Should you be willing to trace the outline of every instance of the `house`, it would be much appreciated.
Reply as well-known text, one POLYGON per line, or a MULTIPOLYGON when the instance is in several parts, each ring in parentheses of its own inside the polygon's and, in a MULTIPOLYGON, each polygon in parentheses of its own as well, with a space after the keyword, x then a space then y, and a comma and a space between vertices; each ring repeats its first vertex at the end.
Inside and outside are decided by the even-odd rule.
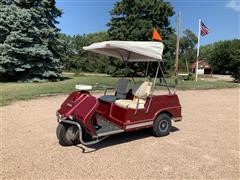
MULTIPOLYGON (((212 69, 210 64, 204 60, 199 60, 198 63, 198 74, 212 74, 212 69)), ((191 65, 192 73, 195 73, 196 66, 196 62, 191 65)))

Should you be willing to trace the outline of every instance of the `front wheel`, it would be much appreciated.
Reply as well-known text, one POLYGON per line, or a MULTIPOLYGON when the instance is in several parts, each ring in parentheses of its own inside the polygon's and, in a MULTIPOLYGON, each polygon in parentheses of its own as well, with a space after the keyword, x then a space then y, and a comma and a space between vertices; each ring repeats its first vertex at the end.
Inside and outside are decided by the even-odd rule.
POLYGON ((57 128, 56 131, 57 137, 59 141, 60 144, 64 146, 69 146, 74 145, 78 143, 78 139, 79 131, 77 127, 78 126, 72 125, 71 125, 64 123, 59 123, 57 128))
POLYGON ((155 121, 153 125, 153 134, 158 137, 164 136, 168 135, 171 129, 171 119, 169 115, 164 113, 162 114, 160 114, 155 121))

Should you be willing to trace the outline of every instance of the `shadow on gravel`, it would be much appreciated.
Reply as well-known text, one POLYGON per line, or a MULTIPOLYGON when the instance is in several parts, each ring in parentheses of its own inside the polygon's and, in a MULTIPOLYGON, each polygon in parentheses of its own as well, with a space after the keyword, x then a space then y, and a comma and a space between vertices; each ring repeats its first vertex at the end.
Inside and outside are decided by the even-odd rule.
MULTIPOLYGON (((122 133, 110 136, 110 137, 96 144, 88 146, 88 147, 94 149, 89 151, 89 150, 80 144, 75 146, 76 147, 81 149, 82 151, 82 153, 90 153, 95 152, 100 149, 106 148, 107 147, 121 144, 126 143, 137 140, 145 138, 152 137, 151 128, 147 129, 144 129, 136 131, 122 133)), ((172 125, 171 133, 179 131, 179 129, 173 126, 172 125)))

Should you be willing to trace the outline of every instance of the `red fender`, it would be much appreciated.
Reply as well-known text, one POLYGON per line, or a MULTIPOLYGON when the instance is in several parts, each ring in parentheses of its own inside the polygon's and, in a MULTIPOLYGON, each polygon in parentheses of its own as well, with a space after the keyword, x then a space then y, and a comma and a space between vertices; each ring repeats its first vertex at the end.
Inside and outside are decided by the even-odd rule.
POLYGON ((76 91, 71 94, 70 95, 64 102, 61 106, 62 107, 58 110, 58 114, 59 113, 65 117, 67 117, 72 116, 74 120, 75 120, 78 122, 87 129, 92 136, 95 136, 96 134, 95 128, 93 126, 91 121, 93 114, 94 114, 99 103, 97 98, 93 96, 92 97, 89 93, 76 91))
POLYGON ((95 136, 96 134, 95 128, 93 126, 92 121, 92 117, 94 114, 99 103, 97 98, 93 96, 89 95, 87 95, 78 105, 78 106, 73 113, 74 120, 75 118, 80 124, 84 126, 84 128, 88 128, 87 129, 92 136, 95 136))

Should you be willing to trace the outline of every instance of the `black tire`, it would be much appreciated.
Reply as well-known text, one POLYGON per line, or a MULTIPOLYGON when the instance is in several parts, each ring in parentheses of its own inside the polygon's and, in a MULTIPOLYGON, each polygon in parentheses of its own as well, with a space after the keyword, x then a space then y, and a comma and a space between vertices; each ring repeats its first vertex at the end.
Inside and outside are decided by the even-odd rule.
POLYGON ((77 127, 73 125, 71 125, 64 123, 59 123, 59 124, 56 130, 56 134, 59 141, 59 145, 60 144, 63 146, 68 146, 75 145, 79 142, 78 139, 78 132, 79 132, 77 127))
POLYGON ((164 136, 168 135, 170 131, 172 126, 171 123, 171 119, 169 115, 164 113, 162 114, 160 114, 155 121, 153 125, 153 134, 158 137, 164 136))
POLYGON ((62 124, 60 123, 59 123, 56 130, 56 134, 58 139, 60 139, 60 132, 62 128, 62 124))

